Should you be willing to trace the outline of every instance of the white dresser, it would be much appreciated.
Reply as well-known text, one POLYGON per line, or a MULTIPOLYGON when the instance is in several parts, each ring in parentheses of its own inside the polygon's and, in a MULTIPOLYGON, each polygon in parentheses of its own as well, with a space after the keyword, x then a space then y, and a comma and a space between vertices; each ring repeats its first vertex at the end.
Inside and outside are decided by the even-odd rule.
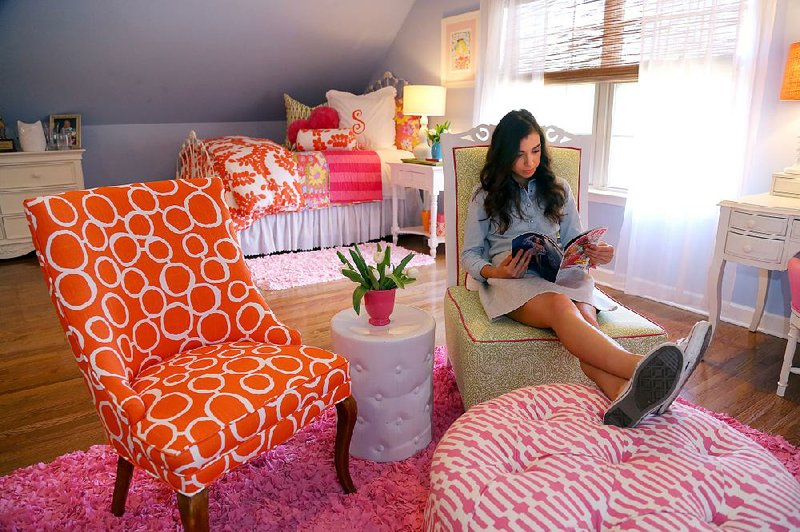
POLYGON ((23 199, 83 188, 82 158, 84 150, 65 150, 63 151, 0 153, 0 259, 21 256, 34 249, 22 206, 23 199))

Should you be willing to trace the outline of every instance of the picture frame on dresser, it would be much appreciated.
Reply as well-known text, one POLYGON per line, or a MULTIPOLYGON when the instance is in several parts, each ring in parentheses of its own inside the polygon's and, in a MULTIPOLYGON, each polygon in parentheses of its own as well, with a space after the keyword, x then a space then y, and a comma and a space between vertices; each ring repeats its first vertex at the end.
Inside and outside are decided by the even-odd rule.
POLYGON ((81 140, 81 114, 51 114, 49 117, 49 126, 50 134, 54 135, 58 133, 67 133, 70 138, 70 149, 79 149, 82 147, 81 140))

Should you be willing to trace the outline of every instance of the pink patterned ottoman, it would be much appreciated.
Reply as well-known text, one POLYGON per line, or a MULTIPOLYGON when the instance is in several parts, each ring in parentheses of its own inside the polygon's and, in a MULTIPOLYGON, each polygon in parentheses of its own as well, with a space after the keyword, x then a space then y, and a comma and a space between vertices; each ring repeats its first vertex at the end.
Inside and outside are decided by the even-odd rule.
POLYGON ((800 485, 772 455, 750 439, 707 414, 676 403, 664 416, 646 418, 636 429, 622 429, 602 425, 602 415, 609 402, 599 391, 579 384, 555 384, 520 389, 471 408, 448 429, 435 450, 431 471, 431 490, 425 510, 425 529, 452 531, 477 530, 560 530, 564 529, 625 530, 800 530, 800 485))

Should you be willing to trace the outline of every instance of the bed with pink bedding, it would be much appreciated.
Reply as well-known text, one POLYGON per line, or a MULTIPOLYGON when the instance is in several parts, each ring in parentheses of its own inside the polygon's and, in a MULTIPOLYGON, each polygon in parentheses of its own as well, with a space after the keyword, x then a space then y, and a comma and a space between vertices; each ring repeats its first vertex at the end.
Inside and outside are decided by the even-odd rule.
MULTIPOLYGON (((176 178, 215 176, 224 181, 226 200, 237 228, 244 253, 248 256, 350 244, 384 237, 391 232, 391 202, 392 190, 388 164, 413 155, 405 150, 340 150, 293 152, 270 140, 240 136, 200 139, 191 131, 179 153, 176 178)), ((413 192, 400 198, 399 216, 401 225, 418 215, 419 205, 413 192)))

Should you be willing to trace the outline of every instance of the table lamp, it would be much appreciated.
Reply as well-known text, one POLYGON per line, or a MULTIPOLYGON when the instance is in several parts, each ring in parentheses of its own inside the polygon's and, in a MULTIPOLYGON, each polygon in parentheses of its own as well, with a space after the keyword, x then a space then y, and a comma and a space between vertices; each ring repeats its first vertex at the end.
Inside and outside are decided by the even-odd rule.
MULTIPOLYGON (((790 46, 784 72, 780 95, 780 100, 795 100, 800 101, 800 42, 795 42, 790 46)), ((790 174, 800 174, 800 136, 798 136, 798 147, 796 160, 793 165, 784 169, 784 172, 790 174)))
POLYGON ((414 156, 418 159, 424 159, 432 157, 427 137, 428 116, 443 116, 445 112, 446 98, 446 88, 442 86, 428 85, 406 85, 403 90, 403 114, 408 115, 420 115, 419 143, 414 149, 414 156))

